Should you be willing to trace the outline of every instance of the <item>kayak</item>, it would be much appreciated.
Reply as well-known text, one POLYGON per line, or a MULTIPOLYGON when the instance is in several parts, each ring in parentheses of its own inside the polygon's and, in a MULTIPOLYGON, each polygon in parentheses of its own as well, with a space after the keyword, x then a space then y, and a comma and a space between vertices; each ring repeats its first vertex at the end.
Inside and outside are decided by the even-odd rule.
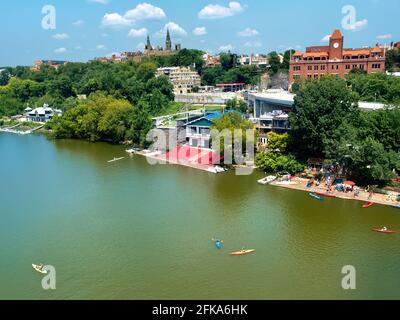
POLYGON ((336 195, 332 194, 324 193, 317 193, 315 194, 321 197, 336 198, 336 195))
POLYGON ((391 230, 378 229, 373 229, 372 231, 381 233, 390 234, 394 234, 398 232, 391 230))
POLYGON ((309 193, 310 196, 316 199, 321 201, 322 199, 323 201, 323 198, 314 193, 309 193))
POLYGON ((245 255, 255 252, 255 249, 250 249, 248 250, 243 250, 232 252, 229 254, 232 256, 238 256, 245 255))
POLYGON ((372 202, 369 202, 365 204, 364 203, 363 208, 368 208, 374 205, 376 203, 372 202))
POLYGON ((400 206, 393 205, 392 207, 398 209, 400 209, 400 206))
POLYGON ((47 274, 47 271, 42 269, 39 265, 33 264, 32 265, 33 269, 38 272, 43 274, 47 274))

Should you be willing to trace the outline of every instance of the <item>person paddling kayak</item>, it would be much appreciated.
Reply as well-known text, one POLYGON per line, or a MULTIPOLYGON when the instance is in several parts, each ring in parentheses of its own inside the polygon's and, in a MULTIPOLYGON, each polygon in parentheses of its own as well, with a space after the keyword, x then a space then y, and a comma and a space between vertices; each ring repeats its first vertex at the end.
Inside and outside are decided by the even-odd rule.
POLYGON ((216 248, 218 249, 222 249, 222 246, 224 242, 223 240, 216 239, 212 239, 215 244, 216 248))

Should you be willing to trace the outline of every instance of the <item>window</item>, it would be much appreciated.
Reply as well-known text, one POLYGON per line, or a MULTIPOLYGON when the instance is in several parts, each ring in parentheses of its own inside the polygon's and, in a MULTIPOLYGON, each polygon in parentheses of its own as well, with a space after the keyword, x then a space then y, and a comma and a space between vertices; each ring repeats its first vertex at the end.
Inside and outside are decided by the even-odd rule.
POLYGON ((315 67, 314 65, 314 70, 317 71, 319 69, 317 64, 315 67))
POLYGON ((318 79, 319 75, 318 77, 318 74, 314 74, 314 79, 318 79))
POLYGON ((300 71, 301 70, 301 66, 294 66, 293 69, 295 71, 300 71))
POLYGON ((293 75, 293 79, 295 80, 300 79, 300 75, 296 74, 297 75, 293 75))
POLYGON ((346 65, 346 70, 350 70, 351 66, 350 65, 346 65))
POLYGON ((308 66, 308 70, 311 71, 312 70, 312 66, 308 66))
POLYGON ((380 69, 381 68, 381 64, 372 64, 372 68, 375 69, 380 69))
POLYGON ((361 69, 359 70, 364 70, 365 68, 366 67, 362 64, 360 64, 359 68, 361 69))
POLYGON ((308 78, 311 79, 312 77, 312 75, 310 74, 308 74, 308 78))
POLYGON ((323 71, 326 70, 326 66, 324 65, 322 66, 321 67, 322 72, 323 71))

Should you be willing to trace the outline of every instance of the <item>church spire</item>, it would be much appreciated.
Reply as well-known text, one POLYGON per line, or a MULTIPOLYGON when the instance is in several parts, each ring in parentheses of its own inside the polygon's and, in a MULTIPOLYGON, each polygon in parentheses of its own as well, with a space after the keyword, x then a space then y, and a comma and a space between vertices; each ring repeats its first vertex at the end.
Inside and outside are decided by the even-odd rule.
POLYGON ((169 29, 167 28, 166 44, 166 51, 172 51, 172 43, 171 41, 169 29))
POLYGON ((147 50, 152 50, 152 45, 151 47, 150 38, 148 34, 147 36, 147 40, 145 48, 147 50))

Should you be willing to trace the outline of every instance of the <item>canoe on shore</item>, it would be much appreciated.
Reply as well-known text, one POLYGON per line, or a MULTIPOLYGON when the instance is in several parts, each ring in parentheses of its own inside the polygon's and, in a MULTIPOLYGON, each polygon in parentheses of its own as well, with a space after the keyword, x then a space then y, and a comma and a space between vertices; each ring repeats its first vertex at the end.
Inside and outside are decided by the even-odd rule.
POLYGON ((380 233, 390 234, 394 234, 398 232, 392 230, 378 229, 373 229, 372 231, 380 233))
POLYGON ((238 256, 245 255, 255 252, 255 249, 250 249, 248 250, 243 250, 232 252, 229 254, 232 256, 238 256))
POLYGON ((318 200, 322 201, 323 199, 323 198, 314 193, 309 193, 310 196, 315 199, 318 200))
POLYGON ((333 194, 327 193, 322 193, 318 192, 315 194, 321 197, 336 198, 337 198, 337 196, 333 194))
POLYGON ((368 208, 374 205, 376 203, 372 202, 369 202, 365 204, 364 203, 363 208, 368 208))
POLYGON ((392 207, 398 209, 400 209, 400 206, 393 205, 392 207))

